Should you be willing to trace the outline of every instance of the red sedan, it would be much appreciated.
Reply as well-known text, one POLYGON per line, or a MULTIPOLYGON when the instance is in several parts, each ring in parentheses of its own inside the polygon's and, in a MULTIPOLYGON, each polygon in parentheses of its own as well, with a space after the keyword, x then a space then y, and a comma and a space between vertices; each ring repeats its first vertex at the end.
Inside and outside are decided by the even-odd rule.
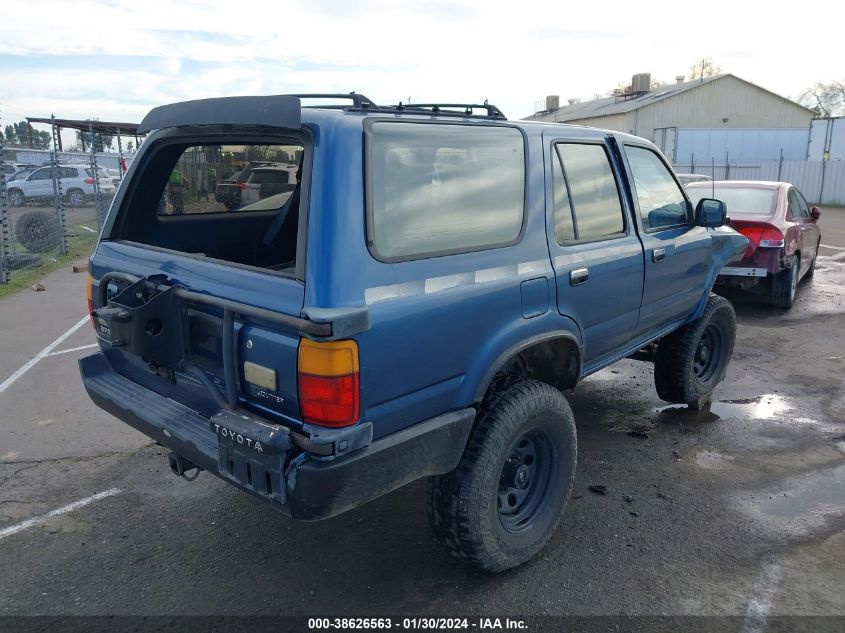
POLYGON ((767 280, 772 305, 789 309, 794 301, 798 284, 803 277, 812 277, 821 238, 818 222, 821 214, 819 207, 809 207, 802 193, 791 184, 779 182, 741 181, 718 181, 705 183, 691 183, 685 188, 694 206, 700 198, 715 198, 725 202, 731 226, 748 238, 749 243, 740 261, 729 262, 721 272, 716 282, 749 290, 767 280))

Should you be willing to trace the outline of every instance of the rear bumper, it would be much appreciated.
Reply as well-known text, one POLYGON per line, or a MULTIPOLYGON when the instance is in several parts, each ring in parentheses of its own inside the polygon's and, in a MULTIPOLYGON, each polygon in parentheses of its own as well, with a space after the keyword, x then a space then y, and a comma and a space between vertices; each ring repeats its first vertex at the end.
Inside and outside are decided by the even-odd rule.
POLYGON ((449 472, 457 466, 470 432, 475 413, 471 408, 444 414, 409 427, 344 456, 328 460, 314 458, 306 453, 289 462, 278 475, 287 488, 283 503, 278 495, 269 496, 221 474, 218 455, 218 437, 210 428, 209 419, 116 373, 101 352, 79 359, 80 374, 87 392, 96 405, 191 462, 269 503, 292 518, 303 520, 325 519, 377 498, 421 477, 449 472))
POLYGON ((719 272, 719 276, 750 277, 755 277, 764 278, 768 275, 768 271, 766 268, 752 267, 741 267, 739 266, 735 267, 725 266, 719 272))

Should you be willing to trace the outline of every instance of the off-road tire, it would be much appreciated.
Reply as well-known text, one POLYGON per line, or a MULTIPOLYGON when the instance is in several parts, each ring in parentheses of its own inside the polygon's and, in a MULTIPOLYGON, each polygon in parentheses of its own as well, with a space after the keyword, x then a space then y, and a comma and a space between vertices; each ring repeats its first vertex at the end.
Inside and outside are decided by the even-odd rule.
POLYGON ((21 215, 15 225, 15 237, 20 244, 32 253, 42 253, 47 252, 58 246, 62 237, 61 225, 53 212, 45 211, 31 211, 21 215))
POLYGON ((729 301, 712 293, 701 317, 664 337, 658 343, 654 366, 655 385, 659 397, 668 402, 686 404, 694 408, 699 408, 708 402, 714 388, 723 379, 734 348, 736 332, 736 317, 734 309, 729 301), (714 365, 702 365, 701 349, 709 341, 713 348, 708 354, 718 353, 717 357, 708 356, 714 365))
POLYGON ((458 467, 450 473, 429 478, 427 488, 429 520, 434 537, 455 556, 489 572, 500 572, 524 563, 544 547, 556 529, 572 488, 576 467, 577 441, 573 414, 563 394, 549 384, 513 377, 502 377, 494 383, 479 408, 476 425, 458 467), (536 434, 546 438, 551 449, 545 458, 538 456, 537 465, 543 460, 550 468, 543 488, 530 488, 529 497, 539 491, 530 520, 515 529, 506 529, 498 504, 506 463, 526 434, 536 434))
POLYGON ((771 278, 771 304, 776 307, 787 309, 791 308, 794 303, 800 278, 800 261, 797 255, 792 255, 791 267, 782 270, 771 278))

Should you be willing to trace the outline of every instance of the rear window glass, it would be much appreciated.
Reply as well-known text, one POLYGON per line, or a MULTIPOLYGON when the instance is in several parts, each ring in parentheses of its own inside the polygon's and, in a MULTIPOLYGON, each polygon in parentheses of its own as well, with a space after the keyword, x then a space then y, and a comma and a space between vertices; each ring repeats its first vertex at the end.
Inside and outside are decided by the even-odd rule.
POLYGON ((190 146, 182 152, 161 190, 157 211, 158 215, 176 215, 278 210, 285 202, 293 187, 281 192, 264 188, 246 188, 246 183, 251 175, 258 177, 257 166, 273 166, 279 169, 262 171, 263 181, 253 178, 253 182, 288 182, 288 169, 291 164, 294 173, 302 153, 302 147, 290 145, 225 145, 221 146, 190 146), (281 174, 276 181, 274 173, 281 174))
POLYGON ((253 183, 288 183, 290 178, 290 174, 288 170, 270 170, 258 169, 253 172, 248 182, 253 183))
POLYGON ((693 205, 697 205, 698 201, 703 198, 713 198, 723 201, 726 205, 728 213, 735 213, 769 215, 773 212, 777 191, 773 189, 729 187, 720 187, 718 185, 714 188, 710 186, 702 187, 687 187, 687 193, 693 205))
POLYGON ((387 259, 410 259, 445 253, 475 250, 512 243, 520 235, 523 219, 525 180, 524 142, 521 132, 513 128, 488 126, 378 122, 372 125, 369 146, 371 238, 377 256, 387 259))

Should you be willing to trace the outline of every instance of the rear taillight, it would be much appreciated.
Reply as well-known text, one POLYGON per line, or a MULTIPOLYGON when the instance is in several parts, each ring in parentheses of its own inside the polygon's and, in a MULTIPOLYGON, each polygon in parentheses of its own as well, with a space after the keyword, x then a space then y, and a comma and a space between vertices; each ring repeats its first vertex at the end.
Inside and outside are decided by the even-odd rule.
POLYGON ((766 224, 751 226, 746 226, 740 229, 740 233, 749 239, 749 243, 743 257, 748 257, 753 254, 757 248, 779 248, 784 246, 784 236, 779 229, 772 225, 766 224))
POLYGON ((94 182, 93 178, 86 178, 85 180, 84 178, 84 183, 90 185, 94 184, 94 182))
POLYGON ((247 188, 247 183, 245 182, 238 182, 237 185, 240 190, 243 190, 247 188))
POLYGON ((298 390, 300 407, 303 419, 306 423, 330 427, 341 427, 351 425, 358 421, 360 405, 358 350, 356 342, 351 340, 324 342, 317 342, 306 339, 301 339, 298 352, 298 390))

